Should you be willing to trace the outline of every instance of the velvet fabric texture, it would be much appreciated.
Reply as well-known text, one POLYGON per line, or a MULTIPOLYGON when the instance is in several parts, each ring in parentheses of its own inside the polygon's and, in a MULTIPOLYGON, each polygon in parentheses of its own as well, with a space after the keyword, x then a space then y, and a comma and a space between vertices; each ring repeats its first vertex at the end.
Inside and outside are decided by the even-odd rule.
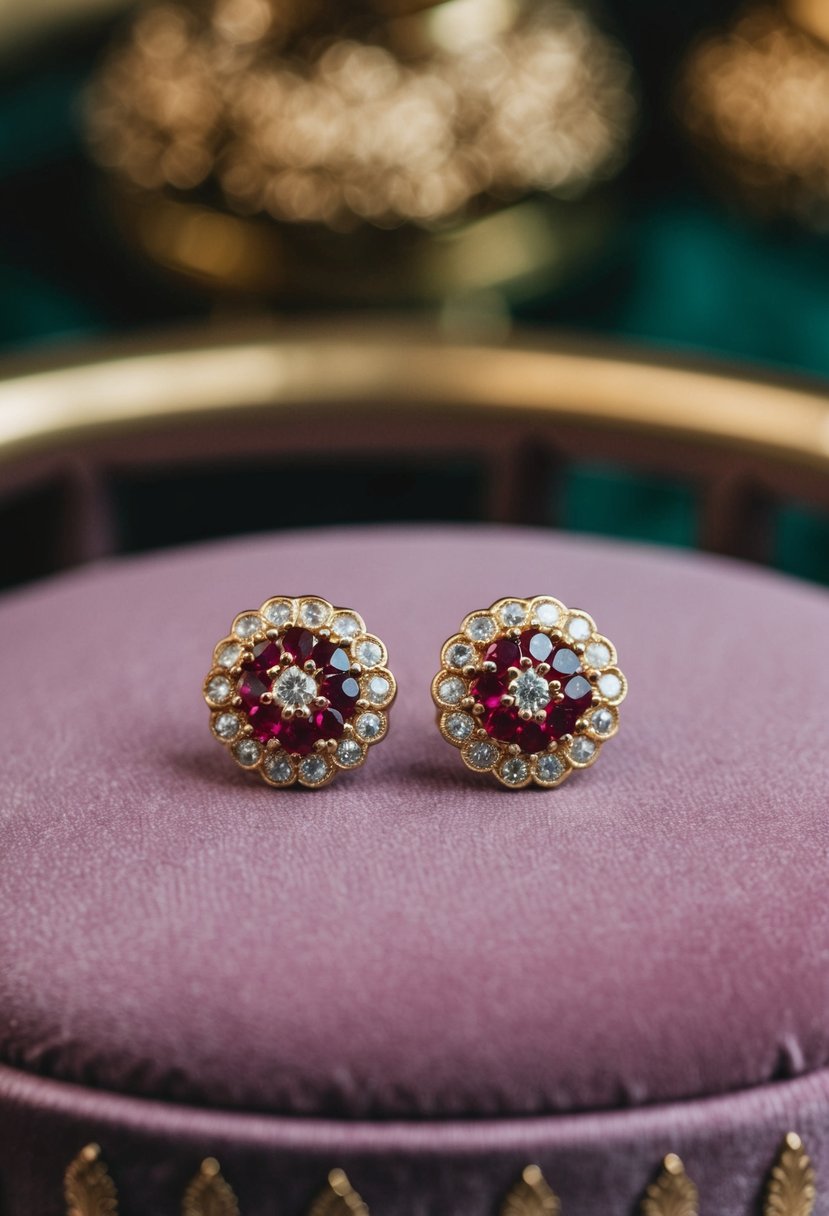
POLYGON ((828 603, 826 593, 722 560, 519 530, 383 528, 271 537, 117 562, 7 596, 0 606, 5 754, 0 809, 0 1188, 12 1216, 59 1211, 59 1168, 93 1135, 129 1191, 124 1212, 172 1206, 167 1184, 188 1177, 207 1152, 228 1156, 246 1212, 296 1212, 336 1164, 381 1212, 483 1216, 526 1161, 538 1158, 574 1212, 625 1213, 667 1149, 680 1150, 721 1213, 747 1213, 779 1139, 792 1125, 829 1167, 829 938, 826 714, 828 603), (467 612, 503 596, 546 593, 589 611, 616 646, 630 685, 620 731, 593 767, 554 791, 507 791, 469 772, 436 732, 429 688, 443 642, 467 612), (357 610, 387 643, 400 690, 387 740, 372 751, 365 767, 319 792, 277 791, 242 773, 210 735, 200 691, 213 646, 239 611, 278 593, 316 593, 357 610))

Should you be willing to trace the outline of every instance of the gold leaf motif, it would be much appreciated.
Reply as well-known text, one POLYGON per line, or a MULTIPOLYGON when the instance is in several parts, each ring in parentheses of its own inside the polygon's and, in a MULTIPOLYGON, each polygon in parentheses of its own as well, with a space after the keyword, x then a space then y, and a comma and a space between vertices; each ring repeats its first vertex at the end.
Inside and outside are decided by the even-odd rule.
POLYGON ((520 1180, 509 1192, 502 1206, 500 1216, 560 1216, 560 1201, 545 1180, 541 1170, 537 1165, 529 1165, 524 1170, 520 1180))
POLYGON ((64 1178, 64 1193, 68 1216, 117 1216, 118 1206, 116 1188, 101 1157, 101 1150, 97 1144, 88 1144, 78 1155, 67 1168, 64 1178))
POLYGON ((232 1189, 222 1176, 218 1162, 213 1158, 208 1158, 203 1161, 199 1172, 189 1185, 183 1197, 182 1210, 183 1216, 239 1216, 238 1202, 232 1189))
POLYGON ((642 1216, 698 1216, 698 1195, 697 1188, 686 1173, 681 1159, 675 1154, 671 1153, 664 1158, 660 1175, 648 1188, 641 1204, 642 1216))
POLYGON ((334 1169, 329 1173, 326 1188, 313 1203, 307 1216, 369 1216, 369 1209, 358 1193, 353 1189, 344 1171, 340 1169, 334 1169))
POLYGON ((816 1199, 815 1173, 800 1137, 791 1131, 785 1138, 771 1172, 767 1189, 764 1207, 764 1216, 811 1216, 816 1199))

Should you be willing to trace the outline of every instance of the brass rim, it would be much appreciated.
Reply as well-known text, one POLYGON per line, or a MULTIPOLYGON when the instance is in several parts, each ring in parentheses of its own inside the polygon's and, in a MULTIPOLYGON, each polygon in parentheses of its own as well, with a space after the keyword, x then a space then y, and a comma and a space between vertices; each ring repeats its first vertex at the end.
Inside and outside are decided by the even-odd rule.
POLYGON ((755 454, 829 474, 829 396, 803 384, 745 379, 718 369, 695 369, 577 347, 545 347, 526 338, 509 346, 443 341, 423 329, 365 323, 356 329, 353 321, 224 336, 209 329, 194 338, 95 348, 71 364, 44 369, 42 361, 16 367, 0 379, 0 468, 24 456, 55 452, 89 440, 185 425, 208 425, 245 416, 272 419, 301 412, 330 416, 360 415, 456 417, 509 421, 574 423, 598 429, 632 430, 658 438, 684 440, 755 454))

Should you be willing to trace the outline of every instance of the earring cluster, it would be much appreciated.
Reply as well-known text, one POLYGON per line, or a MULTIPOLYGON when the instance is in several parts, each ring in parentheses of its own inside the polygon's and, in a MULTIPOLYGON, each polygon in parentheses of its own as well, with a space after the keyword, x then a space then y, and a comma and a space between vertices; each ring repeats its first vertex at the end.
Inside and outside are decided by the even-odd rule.
MULTIPOLYGON (((470 771, 492 774, 506 788, 557 787, 574 771, 593 765, 602 747, 619 729, 618 707, 627 693, 627 681, 617 665, 615 648, 587 613, 574 609, 547 595, 524 599, 507 598, 469 614, 441 649, 441 668, 431 684, 440 734, 456 748, 470 771)), ((241 768, 257 773, 270 786, 322 788, 341 771, 361 767, 371 747, 386 737, 389 711, 397 691, 383 642, 368 631, 361 615, 315 596, 274 596, 257 609, 237 614, 229 634, 216 645, 202 692, 211 712, 211 731, 241 768)))
POLYGON ((514 789, 533 784, 550 789, 563 783, 574 770, 586 768, 596 762, 603 743, 617 733, 619 721, 618 707, 626 694, 628 683, 616 664, 615 646, 597 631, 593 618, 581 610, 571 610, 552 597, 540 596, 529 599, 501 599, 486 610, 474 611, 464 618, 459 632, 448 639, 440 652, 442 665, 431 686, 441 733, 446 741, 460 749, 462 761, 474 772, 491 772, 502 785, 514 789))

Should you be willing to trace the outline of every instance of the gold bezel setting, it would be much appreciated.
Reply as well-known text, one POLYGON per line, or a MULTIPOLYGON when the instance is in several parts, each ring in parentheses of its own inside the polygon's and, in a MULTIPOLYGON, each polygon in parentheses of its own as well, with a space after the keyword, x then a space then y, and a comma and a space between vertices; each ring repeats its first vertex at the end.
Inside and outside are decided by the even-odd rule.
POLYGON ((245 610, 235 616, 229 632, 213 649, 213 663, 203 683, 202 695, 210 711, 211 732, 242 770, 256 773, 267 785, 283 789, 296 784, 316 790, 330 783, 340 771, 351 772, 364 764, 370 748, 384 739, 388 730, 388 712, 397 692, 396 680, 388 667, 387 649, 378 636, 368 633, 363 619, 354 609, 338 607, 318 596, 276 596, 269 597, 258 610, 245 610), (313 636, 314 647, 320 641, 331 642, 347 656, 348 666, 337 669, 344 679, 353 680, 359 692, 350 694, 354 705, 342 718, 342 731, 329 737, 323 732, 309 750, 284 745, 280 738, 263 739, 256 731, 239 690, 259 644, 272 642, 279 650, 279 663, 267 669, 271 687, 260 703, 279 706, 280 721, 311 716, 311 711, 329 712, 331 708, 316 682, 322 673, 311 660, 292 659, 281 645, 287 632, 299 628, 313 636), (288 670, 307 685, 297 705, 284 704, 275 693, 276 684, 288 670))
MULTIPOLYGON (((437 727, 445 740, 459 750, 465 766, 476 773, 491 773, 500 784, 510 789, 521 789, 533 784, 546 789, 558 787, 576 770, 592 767, 605 743, 619 732, 619 706, 627 694, 627 680, 619 668, 616 647, 598 630, 591 615, 547 595, 527 598, 504 597, 487 608, 469 612, 459 628, 441 647, 441 668, 432 681, 431 692, 437 711, 437 727), (525 656, 516 667, 507 668, 514 686, 526 672, 525 705, 517 712, 522 721, 542 721, 554 706, 566 700, 562 690, 575 676, 582 679, 580 701, 590 698, 569 730, 549 740, 542 750, 523 750, 519 743, 496 737, 487 728, 487 718, 494 712, 473 694, 478 680, 497 671, 494 663, 485 656, 498 643, 518 640, 528 632, 545 635, 551 663, 561 654, 562 679, 556 679, 559 669, 525 656)), ((501 698, 501 705, 514 710, 517 694, 501 698)))

